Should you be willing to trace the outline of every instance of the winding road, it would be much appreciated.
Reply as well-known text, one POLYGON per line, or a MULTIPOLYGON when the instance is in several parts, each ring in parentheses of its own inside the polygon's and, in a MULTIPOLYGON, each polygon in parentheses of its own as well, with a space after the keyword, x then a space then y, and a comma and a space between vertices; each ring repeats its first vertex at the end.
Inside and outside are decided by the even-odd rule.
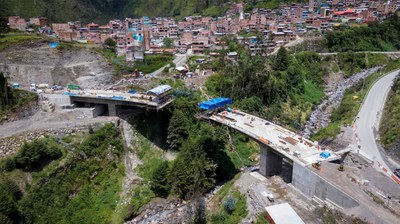
POLYGON ((376 142, 376 137, 378 133, 380 120, 387 96, 391 88, 393 81, 399 72, 400 70, 395 70, 376 81, 376 82, 369 91, 364 101, 358 114, 356 119, 355 124, 356 135, 359 141, 358 143, 356 142, 360 148, 360 153, 372 160, 379 162, 382 166, 387 168, 392 167, 387 165, 381 154, 378 144, 376 142))

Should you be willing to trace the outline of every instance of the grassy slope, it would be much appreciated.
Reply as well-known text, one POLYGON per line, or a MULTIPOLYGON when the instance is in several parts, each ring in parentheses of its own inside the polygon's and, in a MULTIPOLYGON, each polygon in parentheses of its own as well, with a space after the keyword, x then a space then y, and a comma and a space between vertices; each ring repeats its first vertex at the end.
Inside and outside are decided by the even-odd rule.
POLYGON ((116 130, 110 123, 97 132, 83 139, 75 136, 64 139, 70 144, 64 150, 64 156, 43 169, 32 173, 24 173, 20 170, 16 170, 6 173, 11 178, 20 183, 31 179, 25 188, 25 194, 18 203, 19 209, 28 223, 45 223, 49 222, 58 223, 110 223, 112 215, 117 205, 121 188, 121 183, 124 172, 124 167, 119 159, 123 149, 116 130))
POLYGON ((7 34, 7 36, 0 36, 0 51, 1 51, 13 45, 22 44, 23 44, 27 43, 31 41, 43 39, 39 36, 35 36, 22 33, 16 33, 14 34, 7 34))
MULTIPOLYGON (((134 17, 149 16, 153 17, 162 16, 173 16, 178 18, 182 18, 186 16, 197 14, 202 14, 208 16, 222 16, 228 7, 222 4, 232 1, 224 0, 214 0, 210 1, 196 0, 106 0, 108 1, 100 0, 43 0, 0 0, 0 14, 7 16, 15 15, 19 15, 25 18, 43 16, 47 17, 53 22, 63 22, 75 20, 79 20, 85 22, 106 22, 110 19, 116 18, 123 19, 126 17, 134 17)), ((244 2, 249 2, 247 10, 254 8, 276 8, 279 4, 281 0, 264 0, 255 2, 252 0, 245 0, 244 2)))
POLYGON ((388 72, 400 67, 400 60, 396 60, 390 62, 379 72, 373 74, 366 79, 364 89, 362 81, 356 84, 352 87, 347 90, 346 91, 339 107, 332 112, 331 118, 332 122, 326 127, 319 130, 316 134, 312 136, 312 139, 318 141, 327 138, 332 138, 340 133, 340 127, 343 125, 351 125, 354 118, 357 114, 361 105, 362 100, 366 97, 367 91, 372 85, 375 81, 388 72), (354 95, 358 97, 358 99, 353 99, 354 95))
POLYGON ((27 105, 29 105, 29 103, 37 100, 38 99, 37 94, 22 90, 15 90, 13 94, 14 96, 15 102, 9 106, 3 107, 0 108, 0 121, 4 120, 5 119, 7 114, 14 112, 20 112, 23 107, 27 105))
POLYGON ((381 121, 380 128, 380 141, 383 146, 387 149, 392 148, 400 139, 400 82, 400 78, 397 78, 388 96, 381 121))

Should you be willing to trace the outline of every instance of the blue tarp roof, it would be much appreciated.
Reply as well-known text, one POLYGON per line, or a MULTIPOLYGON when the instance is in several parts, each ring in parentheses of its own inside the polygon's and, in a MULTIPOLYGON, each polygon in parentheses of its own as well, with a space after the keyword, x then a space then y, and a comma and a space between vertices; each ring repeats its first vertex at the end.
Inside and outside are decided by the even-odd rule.
POLYGON ((51 42, 50 44, 50 48, 56 48, 57 47, 59 43, 57 42, 51 42))
POLYGON ((232 104, 232 100, 229 98, 223 98, 219 97, 221 98, 216 98, 206 101, 200 103, 199 106, 201 109, 206 110, 212 110, 221 107, 226 106, 228 104, 232 104))

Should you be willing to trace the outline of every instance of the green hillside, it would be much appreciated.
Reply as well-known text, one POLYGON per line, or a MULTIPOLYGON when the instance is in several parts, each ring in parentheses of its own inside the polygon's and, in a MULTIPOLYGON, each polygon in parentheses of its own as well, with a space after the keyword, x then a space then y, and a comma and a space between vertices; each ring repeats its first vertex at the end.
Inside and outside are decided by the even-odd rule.
MULTIPOLYGON (((31 17, 44 16, 48 18, 53 22, 59 22, 77 20, 85 22, 105 22, 113 18, 117 18, 124 19, 125 17, 158 16, 173 16, 179 18, 190 15, 200 14, 210 16, 214 16, 223 15, 226 9, 223 4, 227 2, 233 2, 228 0, 67 0, 0 0, 0 15, 10 16, 11 15, 18 15, 27 18, 31 17)), ((237 0, 243 2, 248 2, 246 9, 249 10, 255 7, 260 7, 275 8, 279 4, 280 0, 262 0, 258 1, 252 0, 237 0)))

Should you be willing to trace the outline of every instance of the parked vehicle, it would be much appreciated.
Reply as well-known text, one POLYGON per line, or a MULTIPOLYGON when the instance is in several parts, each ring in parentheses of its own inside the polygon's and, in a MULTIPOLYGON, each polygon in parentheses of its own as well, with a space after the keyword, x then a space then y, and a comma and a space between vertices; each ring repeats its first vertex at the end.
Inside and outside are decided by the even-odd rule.
POLYGON ((47 84, 39 84, 38 83, 37 88, 42 89, 48 89, 49 87, 49 85, 47 84))
POLYGON ((30 84, 30 90, 35 91, 36 91, 36 88, 37 90, 36 84, 30 84))
POLYGON ((13 89, 17 89, 21 86, 17 83, 13 83, 12 86, 13 89))
POLYGON ((56 90, 63 90, 63 87, 58 85, 53 85, 51 88, 51 89, 56 90))
POLYGON ((260 193, 265 197, 271 202, 274 202, 274 197, 272 193, 271 192, 263 191, 260 193))
POLYGON ((82 88, 78 85, 74 84, 70 84, 66 87, 71 90, 81 90, 82 88))

